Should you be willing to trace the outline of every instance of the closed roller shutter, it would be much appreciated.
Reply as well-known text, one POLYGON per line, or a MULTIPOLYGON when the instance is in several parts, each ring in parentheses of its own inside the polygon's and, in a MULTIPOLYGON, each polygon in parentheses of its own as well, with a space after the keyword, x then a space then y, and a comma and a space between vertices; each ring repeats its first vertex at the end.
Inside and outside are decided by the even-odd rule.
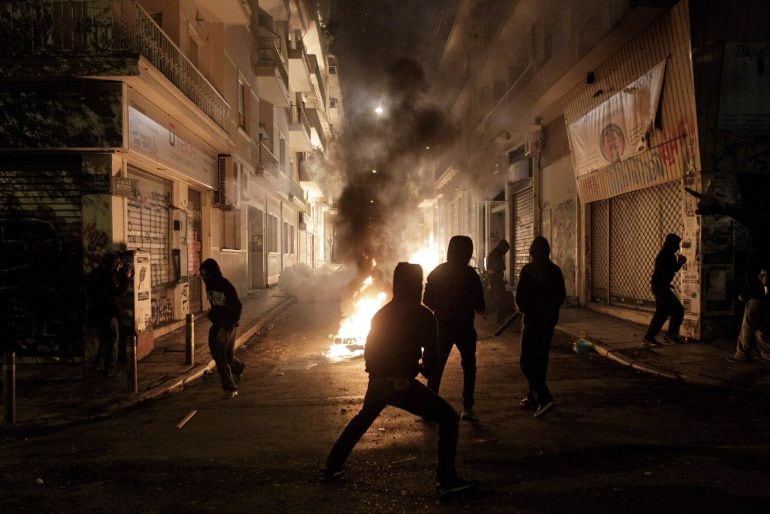
MULTIPOLYGON (((593 301, 635 307, 654 307, 654 299, 650 290, 650 280, 655 258, 667 233, 683 234, 682 210, 682 188, 680 180, 629 193, 591 204, 591 292, 593 301)), ((680 290, 680 275, 676 274, 674 284, 676 292, 680 290)))
POLYGON ((134 196, 128 199, 127 218, 127 246, 129 250, 139 249, 149 251, 151 260, 152 307, 152 324, 156 326, 173 321, 172 270, 169 243, 169 217, 172 186, 171 182, 142 172, 129 166, 128 173, 129 177, 137 180, 137 187, 134 196))
POLYGON ((513 193, 513 222, 514 228, 512 264, 512 269, 509 281, 517 285, 519 278, 522 267, 529 262, 529 248, 534 237, 534 211, 533 190, 532 187, 513 193))

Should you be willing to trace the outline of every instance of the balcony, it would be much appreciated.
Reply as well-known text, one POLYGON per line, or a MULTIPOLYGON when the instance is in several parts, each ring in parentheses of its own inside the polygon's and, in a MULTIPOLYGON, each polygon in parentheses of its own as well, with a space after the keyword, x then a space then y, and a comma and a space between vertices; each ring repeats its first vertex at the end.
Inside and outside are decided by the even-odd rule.
POLYGON ((310 77, 310 71, 308 63, 308 58, 302 40, 291 42, 288 49, 289 69, 289 80, 290 88, 296 92, 312 92, 313 88, 310 77))
POLYGON ((303 212, 306 208, 306 194, 304 190, 299 183, 291 179, 289 187, 290 188, 289 197, 303 212))
POLYGON ((289 76, 284 57, 281 52, 281 39, 278 35, 268 37, 264 36, 259 38, 258 42, 259 54, 258 61, 255 65, 254 69, 261 98, 276 106, 283 107, 289 107, 289 94, 288 90, 289 76))
POLYGON ((261 169, 268 172, 274 177, 278 177, 280 173, 279 161, 272 151, 272 140, 260 136, 259 153, 259 164, 261 169))
POLYGON ((8 2, 0 17, 0 28, 5 36, 0 46, 3 56, 3 71, 6 76, 25 79, 81 76, 86 77, 127 77, 140 75, 139 57, 143 57, 216 124, 226 132, 231 108, 219 93, 135 0, 76 0, 64 2, 52 0, 33 0, 26 2, 8 2))
POLYGON ((329 130, 328 122, 324 122, 321 118, 320 113, 317 109, 310 108, 305 110, 309 121, 311 129, 311 142, 314 147, 318 148, 324 153, 327 143, 327 134, 329 130))
POLYGON ((314 55, 308 55, 309 69, 311 73, 311 81, 313 82, 316 99, 316 108, 322 111, 326 111, 326 97, 325 86, 321 70, 318 64, 317 57, 314 55))
POLYGON ((292 151, 301 152, 308 152, 312 150, 311 128, 304 108, 302 104, 292 104, 290 107, 289 126, 290 134, 289 146, 292 151))

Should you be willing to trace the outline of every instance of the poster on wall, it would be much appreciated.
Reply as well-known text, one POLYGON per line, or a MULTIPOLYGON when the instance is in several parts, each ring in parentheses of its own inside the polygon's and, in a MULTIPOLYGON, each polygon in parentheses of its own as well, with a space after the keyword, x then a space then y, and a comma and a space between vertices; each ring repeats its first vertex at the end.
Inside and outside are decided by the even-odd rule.
POLYGON ((648 147, 646 135, 652 128, 661 94, 666 61, 664 60, 604 102, 572 123, 567 128, 574 168, 578 177, 613 163, 619 162, 645 151, 648 147))
POLYGON ((722 130, 737 130, 770 131, 770 71, 770 43, 765 42, 747 43, 727 42, 725 46, 722 68, 722 78, 718 120, 718 127, 722 130))

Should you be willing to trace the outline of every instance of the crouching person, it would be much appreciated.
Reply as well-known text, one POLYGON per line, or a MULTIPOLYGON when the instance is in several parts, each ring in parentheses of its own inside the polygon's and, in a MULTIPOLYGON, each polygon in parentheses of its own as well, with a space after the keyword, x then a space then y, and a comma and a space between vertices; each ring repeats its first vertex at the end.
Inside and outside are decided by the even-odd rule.
POLYGON ((223 398, 228 399, 236 398, 238 392, 238 384, 245 367, 244 363, 237 359, 234 354, 236 332, 241 313, 242 306, 235 288, 222 274, 218 263, 213 259, 206 259, 200 266, 201 277, 204 282, 210 307, 208 317, 212 323, 208 338, 210 352, 215 362, 223 390, 223 398))
POLYGON ((401 262, 395 267, 393 282, 393 299, 374 315, 364 354, 369 381, 361 410, 347 425, 332 448, 319 478, 323 480, 342 479, 344 463, 356 444, 387 405, 392 405, 438 424, 438 442, 437 489, 440 498, 474 487, 477 483, 460 479, 455 469, 455 456, 458 437, 459 417, 451 405, 415 378, 421 369, 421 358, 425 366, 434 366, 437 358, 437 336, 436 319, 430 310, 421 304, 422 286, 422 268, 418 265, 401 262))

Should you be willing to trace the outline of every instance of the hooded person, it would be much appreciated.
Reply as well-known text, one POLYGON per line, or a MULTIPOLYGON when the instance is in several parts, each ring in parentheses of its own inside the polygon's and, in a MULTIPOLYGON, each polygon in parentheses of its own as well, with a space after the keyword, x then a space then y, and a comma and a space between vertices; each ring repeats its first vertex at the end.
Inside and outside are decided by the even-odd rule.
POLYGON ((504 306, 504 300, 506 293, 506 289, 504 275, 506 269, 505 258, 505 254, 509 251, 510 246, 506 239, 502 239, 490 252, 487 257, 485 266, 486 268, 490 292, 490 310, 496 310, 498 313, 498 323, 502 323, 507 312, 504 306))
POLYGON ((235 336, 242 309, 242 305, 235 288, 223 275, 217 262, 213 259, 206 259, 200 266, 201 277, 204 282, 210 307, 208 317, 212 323, 208 338, 210 352, 216 364, 223 391, 223 398, 228 399, 236 398, 238 392, 238 383, 245 368, 244 363, 235 357, 235 336))
POLYGON ((364 355, 369 380, 361 411, 352 418, 331 449, 319 478, 324 481, 341 479, 344 475, 344 464, 356 444, 388 404, 438 423, 437 463, 437 487, 439 496, 443 497, 473 487, 477 483, 459 479, 455 469, 455 456, 458 437, 458 415, 448 403, 416 379, 417 375, 436 353, 436 320, 432 312, 421 304, 422 284, 422 269, 419 265, 402 262, 395 267, 393 279, 393 298, 373 316, 364 355))
POLYGON ((98 347, 93 365, 96 371, 102 371, 109 376, 113 376, 117 367, 118 351, 120 336, 119 319, 123 310, 120 298, 126 291, 134 272, 127 267, 123 267, 119 255, 113 252, 107 252, 102 257, 98 266, 89 273, 85 280, 85 290, 87 297, 86 324, 91 327, 98 340, 98 347))
POLYGON ((481 282, 477 272, 469 264, 473 251, 473 243, 470 237, 457 235, 450 239, 447 252, 447 261, 434 269, 428 276, 423 301, 435 314, 438 322, 438 361, 434 369, 430 369, 428 375, 428 387, 438 394, 444 369, 453 346, 456 345, 460 353, 463 372, 463 406, 462 419, 469 421, 478 421, 474 410, 475 396, 477 335, 474 324, 476 313, 483 314, 486 308, 481 282))
POLYGON ((670 233, 665 236, 662 248, 655 258, 653 273, 651 279, 651 290, 655 299, 655 311, 643 340, 644 346, 657 346, 661 344, 656 338, 667 318, 670 318, 667 331, 664 340, 668 342, 679 343, 683 342, 679 332, 684 316, 684 308, 680 300, 673 291, 673 280, 675 275, 686 262, 686 257, 682 255, 676 255, 680 248, 681 239, 678 235, 670 233))
POLYGON ((516 289, 515 301, 523 316, 522 325, 520 367, 529 385, 527 396, 520 401, 520 406, 525 409, 535 410, 535 417, 540 417, 554 407, 554 399, 546 383, 548 361, 553 333, 559 318, 559 311, 566 298, 566 289, 561 269, 550 260, 550 246, 546 238, 538 235, 533 241, 529 250, 531 261, 523 266, 516 289))

